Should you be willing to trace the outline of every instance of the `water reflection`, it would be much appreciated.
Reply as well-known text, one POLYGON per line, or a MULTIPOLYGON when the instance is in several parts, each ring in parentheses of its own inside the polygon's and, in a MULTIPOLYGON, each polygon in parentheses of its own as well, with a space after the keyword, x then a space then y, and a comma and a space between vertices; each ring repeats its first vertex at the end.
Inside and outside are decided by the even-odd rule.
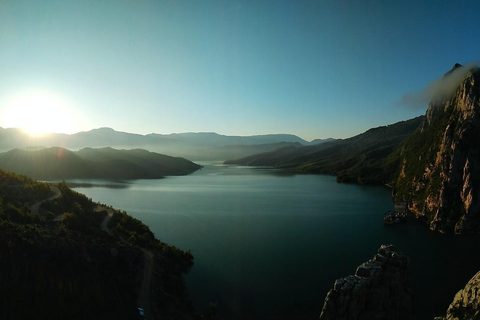
POLYGON ((126 189, 130 188, 133 183, 134 182, 128 181, 91 181, 93 182, 85 181, 65 181, 68 187, 73 188, 97 188, 120 189, 126 189))

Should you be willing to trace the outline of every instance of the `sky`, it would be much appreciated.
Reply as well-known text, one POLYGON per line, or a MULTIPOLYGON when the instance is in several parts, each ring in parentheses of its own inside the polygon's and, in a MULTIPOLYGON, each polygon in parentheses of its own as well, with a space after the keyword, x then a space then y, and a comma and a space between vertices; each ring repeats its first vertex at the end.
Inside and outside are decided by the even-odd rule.
POLYGON ((143 0, 23 1, 0 0, 0 128, 20 127, 39 132, 46 131, 72 133, 102 127, 133 133, 215 132, 227 135, 250 135, 274 133, 291 133, 308 140, 319 138, 347 138, 363 132, 370 128, 409 119, 425 113, 427 103, 406 103, 405 97, 422 91, 457 63, 466 64, 480 59, 480 1, 360 1, 356 0, 316 1, 143 0))

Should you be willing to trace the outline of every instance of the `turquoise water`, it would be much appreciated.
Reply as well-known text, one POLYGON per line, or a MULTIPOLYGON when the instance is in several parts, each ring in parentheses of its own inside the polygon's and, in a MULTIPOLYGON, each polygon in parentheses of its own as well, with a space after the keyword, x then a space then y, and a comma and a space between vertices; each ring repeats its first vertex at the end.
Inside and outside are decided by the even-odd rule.
POLYGON ((76 187, 75 189, 96 201, 106 203, 125 211, 147 224, 159 239, 186 250, 192 250, 196 263, 187 277, 188 289, 196 310, 206 310, 210 302, 217 302, 220 315, 225 319, 318 319, 326 293, 333 285, 335 279, 354 273, 357 266, 372 257, 381 244, 392 243, 411 258, 411 276, 419 317, 425 320, 444 313, 454 295, 480 268, 480 256, 475 254, 480 248, 480 241, 476 238, 454 237, 435 234, 420 224, 399 225, 384 227, 382 223, 383 213, 393 208, 389 189, 337 183, 334 177, 315 175, 294 175, 272 169, 206 165, 203 169, 189 176, 167 178, 159 180, 139 180, 127 183, 117 182, 101 183, 101 187, 76 187))

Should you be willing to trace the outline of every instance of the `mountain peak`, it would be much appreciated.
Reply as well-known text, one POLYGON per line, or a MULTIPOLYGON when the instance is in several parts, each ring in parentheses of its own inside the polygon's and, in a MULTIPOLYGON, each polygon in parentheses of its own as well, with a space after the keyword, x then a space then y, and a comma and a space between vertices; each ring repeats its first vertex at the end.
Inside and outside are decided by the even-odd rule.
POLYGON ((455 63, 455 64, 452 69, 453 70, 457 69, 458 68, 462 67, 464 66, 458 63, 455 63))
POLYGON ((112 128, 108 127, 99 127, 101 128, 90 130, 92 131, 96 131, 109 132, 113 132, 116 131, 112 128))

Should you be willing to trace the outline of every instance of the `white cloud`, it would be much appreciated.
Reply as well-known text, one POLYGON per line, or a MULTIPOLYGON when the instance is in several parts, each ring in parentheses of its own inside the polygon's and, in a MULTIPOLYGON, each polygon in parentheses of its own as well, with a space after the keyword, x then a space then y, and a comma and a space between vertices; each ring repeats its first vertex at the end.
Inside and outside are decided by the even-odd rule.
POLYGON ((459 66, 446 73, 446 74, 430 83, 427 87, 420 91, 406 94, 402 97, 400 104, 415 108, 424 108, 428 103, 434 99, 441 98, 453 94, 457 89, 459 85, 469 71, 473 68, 478 67, 478 61, 469 63, 463 66, 459 66))

